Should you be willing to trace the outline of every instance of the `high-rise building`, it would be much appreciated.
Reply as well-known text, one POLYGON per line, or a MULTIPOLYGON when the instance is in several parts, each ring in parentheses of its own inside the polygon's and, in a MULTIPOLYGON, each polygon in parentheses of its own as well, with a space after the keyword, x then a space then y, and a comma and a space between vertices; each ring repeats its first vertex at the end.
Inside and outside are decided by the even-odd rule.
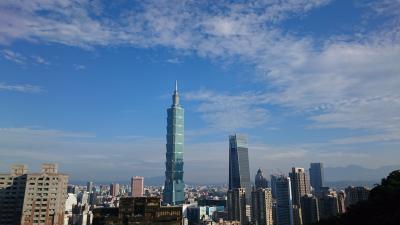
POLYGON ((131 178, 131 196, 134 197, 143 197, 144 193, 144 177, 136 176, 131 178))
POLYGON ((271 188, 260 188, 252 191, 252 195, 251 220, 255 225, 273 225, 272 200, 271 188))
POLYGON ((292 207, 293 213, 293 225, 303 225, 302 218, 302 211, 301 207, 297 205, 293 205, 293 209, 292 207))
POLYGON ((318 199, 314 196, 312 194, 308 194, 301 197, 302 221, 303 220, 303 225, 313 224, 319 221, 319 216, 318 199))
POLYGON ((248 221, 248 219, 246 213, 246 190, 243 188, 233 188, 235 189, 230 189, 227 194, 227 200, 228 216, 228 220, 233 221, 240 221, 241 225, 247 225, 248 221))
POLYGON ((276 176, 275 175, 271 175, 271 180, 274 180, 274 182, 270 182, 273 184, 272 188, 274 191, 276 195, 276 224, 279 225, 294 225, 293 216, 292 192, 291 189, 291 182, 290 178, 284 175, 280 175, 276 176))
POLYGON ((66 200, 65 206, 64 223, 65 225, 70 224, 72 224, 73 208, 74 206, 78 204, 77 198, 75 194, 71 193, 68 193, 68 196, 66 200))
POLYGON ((255 176, 255 185, 256 189, 263 188, 268 188, 268 182, 266 178, 265 178, 261 169, 259 168, 256 175, 255 176))
POLYGON ((293 166, 292 171, 289 175, 291 182, 291 188, 293 200, 293 204, 294 204, 300 207, 301 206, 300 199, 303 195, 310 194, 310 186, 307 174, 305 172, 304 168, 298 168, 294 167, 293 166))
POLYGON ((90 193, 89 198, 89 205, 95 205, 97 200, 97 196, 98 196, 97 192, 93 191, 94 192, 90 193))
POLYGON ((77 195, 78 203, 83 204, 88 204, 89 200, 89 193, 85 191, 84 191, 82 192, 81 192, 77 195))
POLYGON ((67 198, 67 190, 68 176, 64 174, 58 173, 58 168, 56 164, 43 164, 41 173, 33 173, 27 175, 26 185, 23 208, 22 212, 21 225, 37 225, 41 224, 58 225, 62 225, 64 222, 65 203, 67 198))
POLYGON ((235 135, 237 134, 229 136, 229 190, 240 188, 244 188, 246 195, 246 200, 249 205, 251 204, 251 190, 252 192, 250 181, 249 162, 247 142, 247 138, 241 135, 235 135))
POLYGON ((272 198, 276 200, 277 199, 276 188, 276 181, 279 176, 275 175, 271 175, 270 178, 271 176, 271 190, 272 198))
POLYGON ((339 213, 342 214, 346 212, 346 205, 345 203, 346 195, 344 190, 340 190, 337 194, 338 200, 339 213))
POLYGON ((335 216, 339 214, 339 208, 338 199, 337 195, 335 191, 329 191, 328 193, 324 193, 323 195, 318 198, 318 202, 319 214, 320 219, 324 219, 335 216))
POLYGON ((0 174, 0 224, 5 225, 19 225, 21 222, 22 211, 26 186, 27 174, 28 170, 26 165, 12 165, 10 174, 0 174))
POLYGON ((183 163, 184 140, 184 109, 180 106, 179 101, 179 97, 178 88, 176 83, 174 92, 172 97, 173 103, 167 111, 167 133, 166 138, 167 142, 166 147, 166 167, 165 176, 166 176, 163 194, 163 204, 178 205, 183 204, 185 200, 184 191, 184 186, 183 176, 184 172, 183 168, 184 162, 183 163))
POLYGON ((87 184, 87 190, 85 191, 89 192, 89 194, 93 192, 93 186, 94 188, 93 183, 92 181, 88 181, 87 184))
POLYGON ((71 220, 72 220, 70 224, 77 225, 85 225, 90 224, 91 213, 89 205, 85 204, 77 204, 79 205, 74 205, 72 209, 72 215, 71 220))
MULTIPOLYGON (((209 224, 207 223, 213 224, 213 214, 217 212, 218 212, 218 207, 214 206, 190 206, 188 207, 187 208, 187 213, 186 211, 188 221, 188 225, 192 225, 209 224)), ((219 212, 223 212, 223 210, 221 211, 219 212)))
POLYGON ((118 183, 113 183, 111 184, 110 185, 110 195, 114 197, 118 196, 119 194, 119 192, 120 188, 118 183))
POLYGON ((310 177, 311 186, 313 187, 315 193, 320 193, 321 189, 324 185, 324 176, 323 163, 312 163, 311 162, 309 171, 310 177))
POLYGON ((346 205, 349 206, 357 203, 361 201, 365 201, 368 200, 370 189, 369 189, 365 187, 356 187, 350 186, 345 189, 346 199, 346 205))

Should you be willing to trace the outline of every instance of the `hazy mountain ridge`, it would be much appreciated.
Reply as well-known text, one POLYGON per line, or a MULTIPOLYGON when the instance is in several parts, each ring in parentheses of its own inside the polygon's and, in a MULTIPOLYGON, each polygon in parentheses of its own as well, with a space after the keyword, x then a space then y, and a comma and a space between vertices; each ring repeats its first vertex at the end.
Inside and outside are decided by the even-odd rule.
POLYGON ((377 183, 379 183, 381 179, 391 172, 400 169, 400 165, 392 165, 384 166, 376 168, 366 168, 361 166, 355 165, 351 165, 343 167, 326 167, 324 170, 325 175, 325 179, 327 182, 350 181, 374 181, 377 183))

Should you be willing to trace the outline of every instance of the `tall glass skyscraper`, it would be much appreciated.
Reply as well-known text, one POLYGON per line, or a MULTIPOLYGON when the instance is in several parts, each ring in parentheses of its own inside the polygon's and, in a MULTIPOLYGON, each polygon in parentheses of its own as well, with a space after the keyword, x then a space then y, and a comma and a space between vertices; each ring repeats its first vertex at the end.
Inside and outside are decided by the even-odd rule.
POLYGON ((238 188, 244 188, 245 190, 247 203, 250 204, 251 202, 251 187, 250 182, 249 161, 248 152, 247 141, 246 137, 239 135, 234 135, 229 136, 229 191, 238 188))
POLYGON ((314 189, 314 192, 318 194, 321 192, 321 189, 324 185, 324 178, 323 163, 311 163, 310 165, 310 169, 309 169, 311 185, 314 189))
POLYGON ((275 192, 276 204, 276 224, 279 225, 294 225, 293 210, 292 200, 291 185, 291 181, 289 177, 282 175, 274 176, 276 175, 271 175, 271 181, 272 191, 275 192))
POLYGON ((176 83, 174 92, 172 98, 173 103, 170 108, 167 109, 167 130, 166 141, 167 139, 166 148, 166 167, 165 176, 166 176, 164 189, 163 196, 163 204, 178 205, 183 204, 185 199, 184 195, 183 166, 184 134, 184 109, 180 106, 179 101, 179 96, 178 92, 177 83, 176 83))

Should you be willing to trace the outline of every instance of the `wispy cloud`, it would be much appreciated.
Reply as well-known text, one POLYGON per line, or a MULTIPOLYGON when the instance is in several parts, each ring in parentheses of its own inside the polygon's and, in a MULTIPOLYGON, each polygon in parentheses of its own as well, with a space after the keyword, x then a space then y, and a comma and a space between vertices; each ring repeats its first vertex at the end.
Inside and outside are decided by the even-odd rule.
POLYGON ((38 64, 45 65, 50 65, 51 63, 42 57, 40 56, 34 55, 36 56, 32 56, 32 59, 34 59, 34 62, 38 64))
POLYGON ((15 52, 11 50, 6 49, 2 51, 3 55, 4 58, 10 61, 14 62, 18 64, 24 64, 26 59, 26 57, 17 52, 15 52))
POLYGON ((375 134, 360 136, 354 136, 332 140, 332 143, 335 144, 345 145, 354 144, 370 143, 377 142, 399 142, 400 140, 400 131, 398 130, 390 130, 390 131, 378 133, 379 134, 375 134))
POLYGON ((219 94, 208 90, 200 90, 200 91, 185 93, 184 97, 186 100, 199 101, 200 103, 196 110, 201 113, 202 113, 204 120, 208 122, 210 126, 216 128, 227 131, 234 131, 241 128, 251 128, 260 126, 266 123, 269 116, 268 111, 264 108, 262 98, 254 93, 244 93, 240 95, 219 94))
POLYGON ((11 85, 3 82, 1 83, 0 81, 0 91, 11 91, 27 93, 41 93, 45 91, 42 87, 34 85, 26 84, 11 85))
POLYGON ((283 152, 279 152, 274 154, 268 155, 268 158, 272 160, 277 160, 285 158, 293 159, 305 157, 305 155, 309 152, 303 149, 299 149, 301 150, 295 150, 283 152))
POLYGON ((10 135, 11 136, 31 136, 42 137, 63 138, 86 138, 95 137, 95 135, 90 133, 78 132, 68 132, 60 130, 52 129, 42 129, 38 128, 22 127, 14 128, 10 127, 12 128, 0 128, 0 133, 4 136, 10 135))
POLYGON ((167 63, 176 64, 181 64, 182 63, 181 60, 180 60, 177 58, 171 58, 166 60, 167 63))
POLYGON ((3 50, 2 51, 3 58, 4 58, 15 63, 22 65, 33 64, 48 65, 52 64, 49 61, 38 55, 26 56, 19 52, 14 51, 7 49, 3 50))
POLYGON ((86 68, 86 66, 81 64, 73 64, 73 67, 74 69, 79 71, 80 70, 85 70, 86 68))

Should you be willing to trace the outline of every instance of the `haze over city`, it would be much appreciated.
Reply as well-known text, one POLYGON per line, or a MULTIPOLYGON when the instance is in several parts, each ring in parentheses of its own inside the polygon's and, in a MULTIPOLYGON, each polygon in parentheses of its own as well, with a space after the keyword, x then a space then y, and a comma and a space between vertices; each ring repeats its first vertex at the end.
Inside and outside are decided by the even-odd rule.
MULTIPOLYGON (((347 1, 313 0, 263 1, 221 1, 210 3, 203 1, 111 1, 59 1, 0 1, 0 103, 0 171, 8 171, 12 164, 28 164, 30 171, 39 171, 41 163, 56 162, 63 172, 69 174, 72 181, 129 181, 130 176, 164 177, 166 144, 166 109, 171 106, 171 97, 177 79, 181 104, 185 109, 184 181, 190 183, 228 183, 228 135, 237 133, 247 135, 252 178, 260 167, 267 173, 288 172, 293 165, 308 168, 310 162, 322 162, 328 168, 356 165, 371 169, 399 165, 400 112, 400 1, 347 1)), ((383 173, 366 179, 378 180, 390 171, 392 167, 383 173)), ((332 172, 331 179, 338 180, 340 172, 332 172)))

